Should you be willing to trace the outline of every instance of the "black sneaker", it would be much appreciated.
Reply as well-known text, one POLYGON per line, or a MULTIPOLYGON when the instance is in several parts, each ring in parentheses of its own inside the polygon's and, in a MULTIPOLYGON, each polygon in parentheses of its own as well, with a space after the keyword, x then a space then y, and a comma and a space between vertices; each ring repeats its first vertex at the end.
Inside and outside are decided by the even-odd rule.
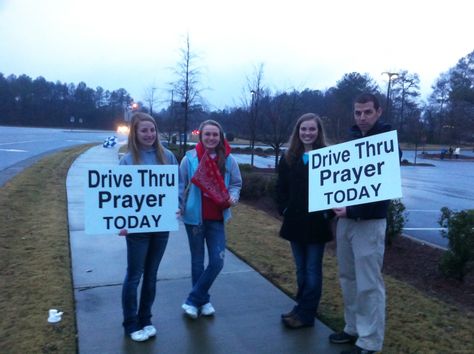
POLYGON ((341 354, 372 354, 376 353, 376 351, 372 351, 361 348, 357 346, 356 346, 351 350, 345 351, 341 351, 341 354))
POLYGON ((287 313, 281 314, 281 318, 283 319, 286 318, 291 317, 296 314, 295 313, 294 309, 293 308, 291 311, 287 313))
POLYGON ((354 344, 357 340, 358 337, 356 336, 351 335, 343 331, 331 334, 329 337, 329 341, 332 343, 337 344, 344 344, 349 343, 354 344))
POLYGON ((315 323, 306 323, 301 321, 297 316, 298 315, 293 315, 293 316, 282 318, 282 321, 284 325, 288 328, 293 329, 298 329, 308 327, 313 327, 315 323))

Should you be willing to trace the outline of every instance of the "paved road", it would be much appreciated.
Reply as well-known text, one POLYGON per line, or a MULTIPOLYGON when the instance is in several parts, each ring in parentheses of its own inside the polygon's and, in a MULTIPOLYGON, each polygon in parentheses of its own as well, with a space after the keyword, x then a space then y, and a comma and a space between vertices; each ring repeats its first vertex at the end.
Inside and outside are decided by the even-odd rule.
POLYGON ((18 127, 0 126, 0 187, 9 179, 45 155, 71 146, 94 142, 101 143, 106 138, 112 135, 116 136, 121 140, 125 140, 126 136, 118 135, 112 131, 77 130, 42 128, 18 127))
MULTIPOLYGON (((438 221, 440 214, 440 209, 445 206, 457 210, 472 209, 474 205, 474 162, 450 160, 431 160, 418 158, 416 163, 431 163, 435 167, 409 166, 404 166, 400 169, 402 174, 403 202, 407 208, 408 218, 404 232, 418 239, 444 247, 448 245, 448 240, 441 237, 438 221)), ((403 156, 411 162, 414 162, 414 151, 405 151, 403 156)))
POLYGON ((60 148, 92 142, 102 142, 106 137, 117 134, 111 131, 77 130, 42 128, 16 127, 0 126, 0 171, 16 163, 39 154, 60 148))

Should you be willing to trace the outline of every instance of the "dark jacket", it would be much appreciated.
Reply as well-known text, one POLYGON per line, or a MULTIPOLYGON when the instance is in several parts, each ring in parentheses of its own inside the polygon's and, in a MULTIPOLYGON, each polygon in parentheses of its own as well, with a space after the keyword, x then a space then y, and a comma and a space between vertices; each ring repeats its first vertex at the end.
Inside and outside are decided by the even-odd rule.
POLYGON ((283 154, 280 160, 278 169, 277 190, 277 204, 280 213, 284 218, 280 232, 281 237, 290 241, 294 241, 304 243, 324 243, 332 239, 332 235, 330 225, 330 220, 335 215, 331 210, 325 211, 320 211, 308 213, 308 164, 304 164, 301 158, 290 167, 283 154))
MULTIPOLYGON (((387 210, 390 202, 390 200, 385 200, 376 202, 357 205, 347 207, 346 210, 348 218, 357 220, 360 219, 364 220, 373 219, 381 219, 386 218, 387 214, 387 210)), ((367 133, 364 137, 361 131, 357 125, 353 126, 350 131, 351 136, 351 140, 353 140, 365 137, 387 132, 391 130, 391 126, 382 122, 377 121, 371 129, 367 133)))

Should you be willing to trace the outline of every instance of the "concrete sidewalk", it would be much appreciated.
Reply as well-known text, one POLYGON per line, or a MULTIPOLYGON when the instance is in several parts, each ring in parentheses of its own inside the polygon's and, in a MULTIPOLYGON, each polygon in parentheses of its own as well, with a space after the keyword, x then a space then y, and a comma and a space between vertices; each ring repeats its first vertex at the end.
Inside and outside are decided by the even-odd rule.
POLYGON ((125 239, 116 235, 86 235, 84 231, 84 188, 88 166, 92 164, 114 165, 118 163, 118 148, 106 149, 100 145, 85 152, 71 166, 67 179, 68 209, 73 280, 77 322, 79 352, 83 354, 154 353, 314 353, 337 353, 350 347, 330 344, 327 337, 332 331, 317 320, 314 328, 291 330, 284 327, 280 320, 280 314, 292 308, 295 302, 250 267, 228 251, 223 270, 211 289, 211 300, 216 310, 215 317, 190 320, 183 315, 181 305, 190 290, 190 258, 186 235, 182 223, 179 232, 171 232, 168 246, 158 272, 157 294, 154 306, 152 320, 158 331, 157 337, 141 343, 134 342, 125 336, 122 328, 121 289, 126 269, 126 248, 125 239))

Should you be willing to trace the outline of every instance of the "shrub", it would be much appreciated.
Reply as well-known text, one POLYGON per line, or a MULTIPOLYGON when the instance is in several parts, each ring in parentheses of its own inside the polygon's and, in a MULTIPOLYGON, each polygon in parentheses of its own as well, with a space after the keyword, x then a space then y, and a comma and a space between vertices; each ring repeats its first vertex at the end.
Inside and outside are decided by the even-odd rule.
POLYGON ((227 134, 226 132, 226 140, 230 142, 234 141, 235 137, 233 133, 228 132, 227 134))
POLYGON ((241 168, 243 183, 241 194, 242 199, 252 200, 256 200, 264 197, 268 197, 275 198, 276 194, 275 188, 276 186, 276 175, 274 174, 254 172, 244 172, 241 165, 241 168))
POLYGON ((246 173, 250 173, 253 169, 253 167, 249 164, 239 164, 239 168, 242 174, 246 173))
POLYGON ((447 229, 441 231, 443 237, 449 238, 448 250, 444 253, 440 263, 440 269, 445 275, 453 277, 463 281, 464 277, 472 270, 474 263, 474 210, 466 210, 455 212, 444 206, 441 210, 441 216, 438 222, 440 226, 447 229))
POLYGON ((250 147, 246 146, 244 147, 233 147, 232 150, 233 153, 248 154, 252 151, 251 150, 250 147))
POLYGON ((387 215, 386 240, 387 244, 391 245, 396 237, 397 237, 401 234, 406 221, 405 208, 404 204, 402 203, 400 199, 394 199, 396 200, 391 200, 388 208, 387 215))
POLYGON ((262 151, 266 154, 274 154, 275 150, 272 148, 267 148, 262 151))

